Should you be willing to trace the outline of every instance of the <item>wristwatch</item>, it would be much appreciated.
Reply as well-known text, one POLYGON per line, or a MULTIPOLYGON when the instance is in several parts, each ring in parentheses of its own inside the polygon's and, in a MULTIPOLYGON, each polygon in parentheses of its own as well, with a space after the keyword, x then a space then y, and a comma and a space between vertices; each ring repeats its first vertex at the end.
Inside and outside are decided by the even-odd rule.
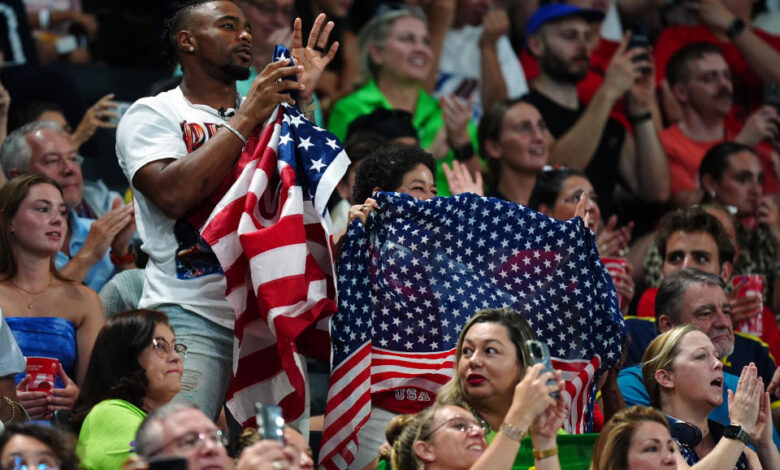
POLYGON ((740 425, 734 424, 730 424, 724 428, 723 437, 739 440, 748 445, 750 438, 750 434, 743 429, 740 425))
POLYGON ((728 38, 732 40, 742 32, 746 28, 746 24, 741 18, 737 17, 729 24, 730 25, 726 28, 725 33, 728 38))

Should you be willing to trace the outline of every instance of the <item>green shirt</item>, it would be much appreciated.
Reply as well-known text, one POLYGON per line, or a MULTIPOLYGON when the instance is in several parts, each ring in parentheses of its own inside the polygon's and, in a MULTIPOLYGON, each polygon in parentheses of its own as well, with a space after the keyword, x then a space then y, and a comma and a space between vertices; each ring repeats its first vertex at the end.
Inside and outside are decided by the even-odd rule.
MULTIPOLYGON (((598 434, 582 434, 576 435, 562 434, 559 432, 556 439, 559 450, 558 457, 562 470, 588 470, 591 462, 593 450, 598 434)), ((515 461, 511 470, 525 470, 530 468, 534 468, 535 462, 533 452, 533 447, 530 436, 523 439, 515 461)), ((486 439, 489 445, 495 437, 496 431, 491 431, 486 434, 486 439)))
MULTIPOLYGON (((376 108, 394 109, 373 79, 359 89, 335 103, 331 111, 327 129, 335 135, 343 142, 346 136, 348 126, 355 118, 370 113, 376 108)), ((426 92, 423 88, 420 88, 416 108, 411 122, 417 131, 421 147, 425 149, 430 148, 438 132, 444 125, 443 114, 437 100, 426 92)), ((448 196, 450 193, 446 179, 441 167, 444 162, 451 164, 454 158, 453 152, 451 150, 446 156, 437 162, 436 184, 439 196, 448 196)), ((469 123, 469 133, 476 152, 476 128, 473 123, 469 123)))
POLYGON ((129 457, 132 442, 134 441, 136 432, 146 416, 145 412, 125 400, 109 399, 101 402, 94 406, 85 419, 80 431, 77 448, 77 453, 81 461, 81 468, 91 470, 118 470, 129 457))

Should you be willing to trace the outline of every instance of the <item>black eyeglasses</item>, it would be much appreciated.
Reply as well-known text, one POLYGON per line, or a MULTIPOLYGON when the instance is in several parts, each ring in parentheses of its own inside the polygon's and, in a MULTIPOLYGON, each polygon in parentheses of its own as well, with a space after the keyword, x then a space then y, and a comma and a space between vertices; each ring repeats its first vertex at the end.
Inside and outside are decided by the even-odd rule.
POLYGON ((174 351, 180 355, 182 359, 186 358, 188 349, 186 345, 179 343, 177 343, 172 346, 168 341, 161 337, 153 338, 151 347, 157 354, 160 358, 165 358, 171 354, 171 351, 174 351))

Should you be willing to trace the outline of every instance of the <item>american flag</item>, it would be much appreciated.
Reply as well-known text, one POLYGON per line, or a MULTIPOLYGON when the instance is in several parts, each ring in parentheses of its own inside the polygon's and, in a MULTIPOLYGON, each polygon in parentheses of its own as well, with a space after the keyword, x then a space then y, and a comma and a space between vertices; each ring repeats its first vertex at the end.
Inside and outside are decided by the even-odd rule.
POLYGON ((569 410, 563 427, 570 433, 585 433, 591 426, 596 384, 601 374, 618 361, 627 334, 611 279, 599 258, 592 232, 578 219, 560 222, 519 205, 469 194, 420 201, 398 193, 381 193, 376 197, 380 207, 365 227, 356 221, 350 225, 338 269, 339 311, 332 319, 331 332, 333 367, 327 405, 320 464, 326 468, 346 468, 357 453, 357 432, 371 413, 371 394, 407 386, 424 389, 433 395, 452 375, 456 342, 464 324, 476 310, 509 306, 519 311, 550 348, 554 368, 563 371, 567 386, 563 394, 569 410))
POLYGON ((349 165, 349 160, 335 136, 311 123, 294 108, 283 105, 276 108, 267 122, 252 133, 236 164, 216 194, 211 195, 205 205, 213 208, 200 233, 214 251, 226 275, 228 299, 236 310, 233 374, 227 397, 227 407, 238 421, 245 425, 254 425, 255 402, 281 405, 287 421, 295 420, 308 412, 308 397, 302 353, 327 360, 329 356, 328 319, 336 310, 336 293, 333 275, 333 263, 326 208, 327 201, 349 165))

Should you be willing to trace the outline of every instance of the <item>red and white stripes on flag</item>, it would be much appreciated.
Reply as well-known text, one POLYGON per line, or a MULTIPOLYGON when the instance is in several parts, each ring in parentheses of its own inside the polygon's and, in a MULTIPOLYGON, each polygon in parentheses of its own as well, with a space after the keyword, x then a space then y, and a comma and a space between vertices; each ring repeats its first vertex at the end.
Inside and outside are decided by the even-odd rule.
POLYGON ((336 311, 336 295, 329 230, 324 215, 327 201, 350 162, 343 150, 336 152, 329 166, 317 176, 319 180, 315 190, 300 182, 309 180, 295 171, 305 165, 298 161, 298 146, 295 140, 301 133, 324 132, 296 114, 291 120, 290 110, 279 105, 263 127, 255 130, 236 164, 233 183, 213 210, 201 231, 202 237, 212 248, 224 270, 227 283, 227 298, 236 310, 232 381, 227 394, 227 406, 235 418, 245 426, 254 424, 255 402, 281 405, 287 421, 298 419, 309 409, 303 352, 317 354, 324 359, 329 358, 328 317, 336 311), (314 351, 302 351, 300 344, 314 346, 314 351))

